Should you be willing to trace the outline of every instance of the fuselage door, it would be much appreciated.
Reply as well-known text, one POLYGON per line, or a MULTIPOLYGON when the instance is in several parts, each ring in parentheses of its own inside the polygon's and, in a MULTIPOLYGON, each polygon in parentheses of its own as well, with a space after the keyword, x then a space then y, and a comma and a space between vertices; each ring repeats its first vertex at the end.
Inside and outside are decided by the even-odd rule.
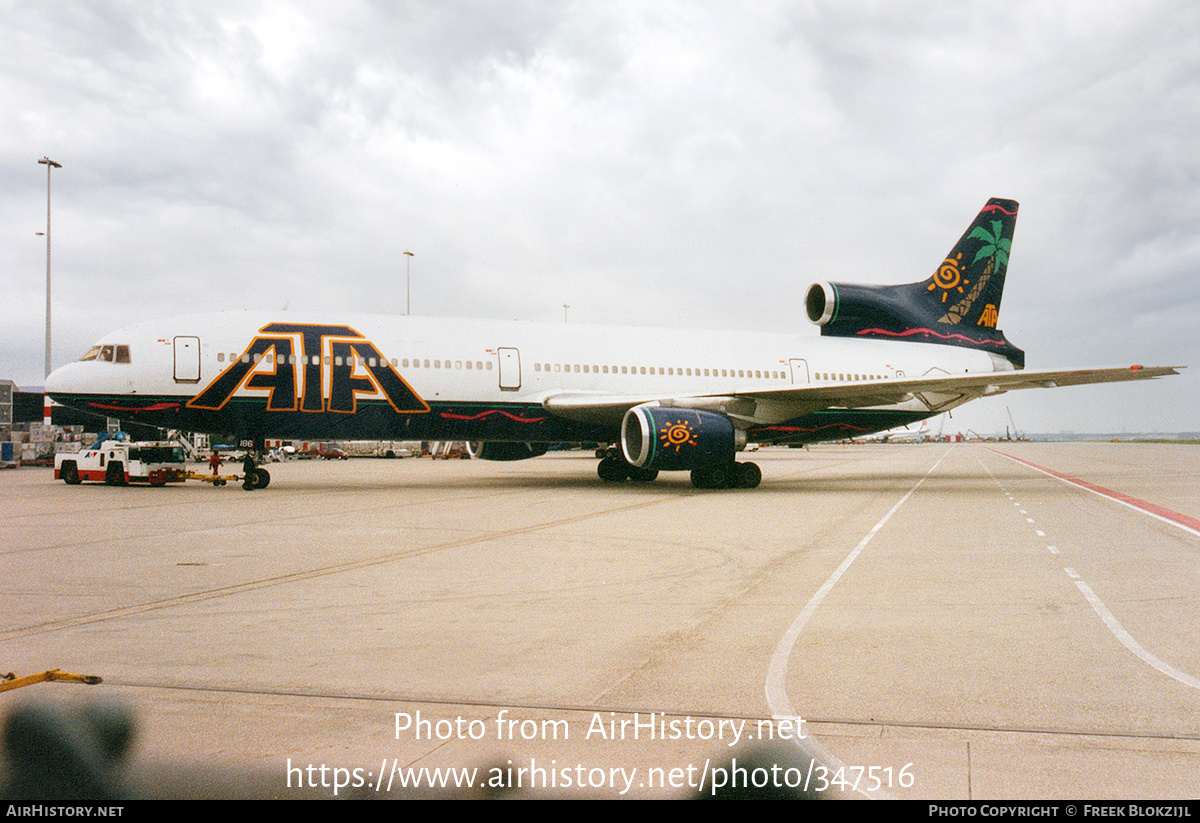
POLYGON ((199 338, 192 336, 175 336, 174 341, 174 378, 176 382, 193 383, 200 381, 200 351, 199 338))
POLYGON ((499 360, 499 386, 500 390, 512 391, 519 390, 521 386, 521 374, 519 352, 516 348, 501 347, 497 349, 499 360))
POLYGON ((807 361, 800 358, 793 358, 789 361, 791 376, 791 381, 793 385, 804 385, 810 383, 810 378, 807 361))

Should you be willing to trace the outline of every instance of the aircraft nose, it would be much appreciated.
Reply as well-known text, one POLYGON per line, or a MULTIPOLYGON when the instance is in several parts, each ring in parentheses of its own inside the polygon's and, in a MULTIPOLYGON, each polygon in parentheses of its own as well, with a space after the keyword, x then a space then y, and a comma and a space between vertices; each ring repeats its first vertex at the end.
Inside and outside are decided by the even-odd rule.
POLYGON ((44 390, 48 394, 62 393, 65 389, 67 382, 65 374, 72 364, 68 364, 52 371, 44 380, 44 390))
POLYGON ((88 375, 86 367, 94 364, 75 362, 60 367, 47 376, 44 381, 45 392, 52 397, 67 396, 72 394, 85 393, 91 388, 90 383, 87 379, 88 375))

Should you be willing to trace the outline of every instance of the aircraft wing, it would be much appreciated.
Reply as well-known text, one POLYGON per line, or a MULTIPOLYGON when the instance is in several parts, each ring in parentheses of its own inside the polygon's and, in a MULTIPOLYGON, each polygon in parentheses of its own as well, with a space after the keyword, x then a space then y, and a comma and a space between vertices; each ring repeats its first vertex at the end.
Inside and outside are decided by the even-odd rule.
POLYGON ((717 411, 748 424, 774 423, 825 408, 862 408, 894 405, 916 400, 933 412, 943 408, 952 408, 968 400, 1020 389, 1043 388, 1151 379, 1176 374, 1181 367, 1149 367, 1134 366, 1068 370, 1021 370, 952 375, 939 370, 921 377, 869 381, 835 382, 782 387, 774 385, 710 394, 619 395, 567 391, 548 394, 542 402, 547 411, 572 419, 595 424, 618 425, 628 409, 645 403, 717 411))

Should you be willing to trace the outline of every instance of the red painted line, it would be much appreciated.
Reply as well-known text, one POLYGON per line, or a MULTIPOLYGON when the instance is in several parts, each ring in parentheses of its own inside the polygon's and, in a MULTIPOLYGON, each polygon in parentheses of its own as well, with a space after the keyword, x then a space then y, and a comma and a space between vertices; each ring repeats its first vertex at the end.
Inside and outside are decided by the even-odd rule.
POLYGON ((109 410, 133 412, 146 411, 154 411, 179 408, 179 404, 171 402, 162 402, 140 407, 132 407, 90 402, 87 404, 94 408, 109 410))
POLYGON ((1200 520, 1144 500, 1139 499, 1050 469, 986 446, 987 450, 1076 486, 1136 509, 1140 510, 1157 518, 1176 524, 1200 536, 1200 520))
POLYGON ((500 414, 516 422, 525 423, 533 423, 545 421, 546 417, 529 418, 521 417, 505 411, 493 409, 471 416, 463 415, 450 412, 441 412, 441 418, 469 421, 473 421, 481 419, 493 414, 500 414))
POLYGON ((903 332, 894 332, 878 328, 871 328, 858 331, 856 335, 883 335, 891 337, 906 337, 918 334, 925 334, 947 340, 957 339, 975 345, 988 345, 1003 346, 1005 341, 989 339, 976 339, 960 334, 943 334, 928 328, 921 327, 909 329, 903 332))
POLYGON ((1014 216, 1017 214, 1017 210, 1009 211, 997 205, 993 204, 984 207, 981 211, 986 212, 990 212, 999 211, 1009 216, 1014 216))

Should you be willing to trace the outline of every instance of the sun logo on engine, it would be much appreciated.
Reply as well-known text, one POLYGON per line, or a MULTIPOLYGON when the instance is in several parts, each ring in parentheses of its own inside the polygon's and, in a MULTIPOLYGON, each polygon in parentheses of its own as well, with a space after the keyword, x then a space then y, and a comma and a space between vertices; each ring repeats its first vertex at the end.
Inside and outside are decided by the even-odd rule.
POLYGON ((946 258, 932 277, 932 281, 928 287, 927 291, 933 291, 937 288, 942 288, 941 302, 946 302, 948 294, 951 289, 956 289, 960 295, 964 291, 962 287, 970 282, 962 277, 961 264, 962 253, 958 253, 954 258, 946 258))
POLYGON ((697 442, 694 430, 689 422, 685 420, 679 420, 667 423, 660 429, 660 437, 664 449, 674 447, 676 454, 684 446, 695 446, 697 442))

